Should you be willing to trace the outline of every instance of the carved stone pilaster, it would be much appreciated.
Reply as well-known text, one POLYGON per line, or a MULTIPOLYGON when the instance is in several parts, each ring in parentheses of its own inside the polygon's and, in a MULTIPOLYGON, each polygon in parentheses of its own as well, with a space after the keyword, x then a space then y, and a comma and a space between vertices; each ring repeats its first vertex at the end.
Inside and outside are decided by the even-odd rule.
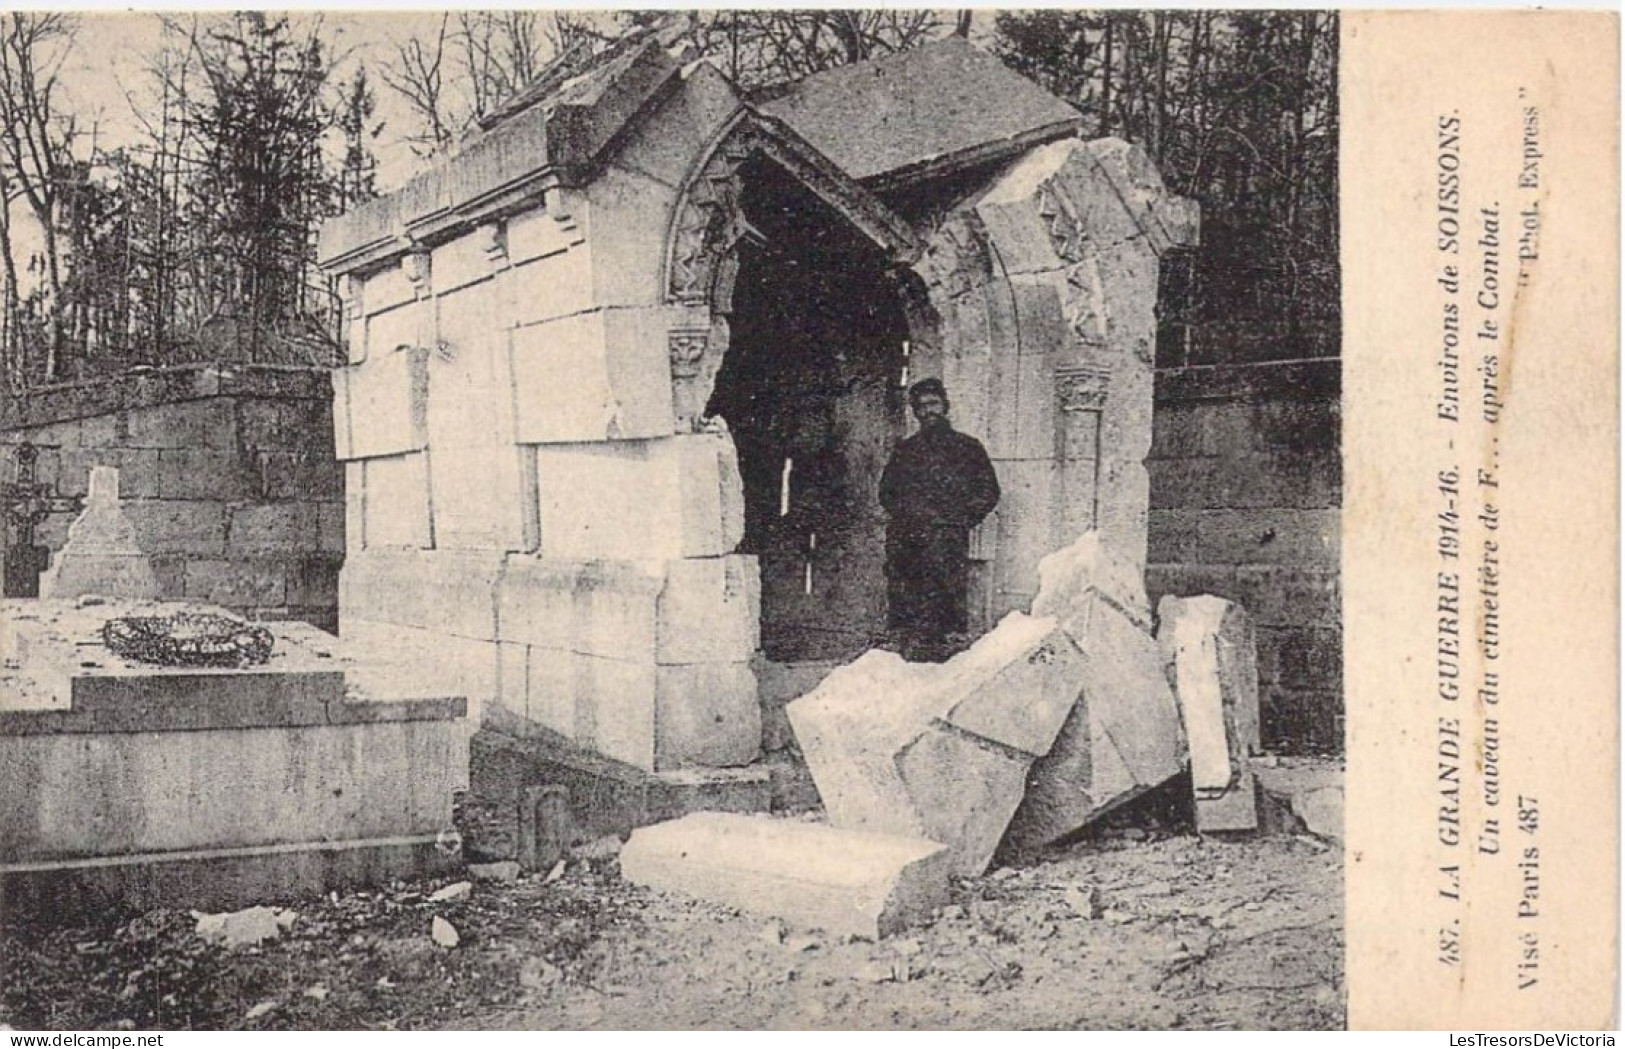
POLYGON ((703 432, 708 422, 705 413, 718 372, 729 341, 729 329, 726 315, 718 313, 712 315, 710 324, 690 323, 668 330, 668 350, 672 381, 672 403, 677 433, 703 432))
POLYGON ((1058 369, 1055 376, 1058 413, 1057 428, 1060 475, 1060 516, 1067 535, 1098 527, 1101 474, 1103 417, 1110 383, 1110 374, 1102 369, 1084 367, 1058 369))
POLYGON ((1066 270, 1066 286, 1063 298, 1063 314, 1068 327, 1076 338, 1084 344, 1097 346, 1106 344, 1108 337, 1107 299, 1098 255, 1091 249, 1082 253, 1080 259, 1066 270))

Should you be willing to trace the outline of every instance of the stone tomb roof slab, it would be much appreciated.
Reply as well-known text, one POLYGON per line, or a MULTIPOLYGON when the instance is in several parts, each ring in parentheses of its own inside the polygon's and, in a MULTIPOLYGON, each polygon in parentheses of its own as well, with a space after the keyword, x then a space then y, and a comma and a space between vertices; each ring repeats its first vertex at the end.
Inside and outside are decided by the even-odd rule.
POLYGON ((274 635, 274 649, 265 665, 240 669, 165 667, 128 660, 110 651, 102 641, 102 627, 110 617, 171 615, 181 611, 227 614, 222 610, 196 604, 120 601, 97 603, 9 600, 0 603, 0 735, 76 732, 143 732, 372 723, 384 721, 451 720, 466 715, 466 698, 418 694, 405 673, 391 673, 380 655, 299 622, 262 622, 274 635))
POLYGON ((641 37, 616 55, 541 97, 515 99, 489 127, 438 159, 397 191, 368 202, 324 224, 317 252, 321 263, 337 274, 370 271, 418 244, 435 245, 481 223, 533 206, 547 191, 560 184, 579 186, 591 179, 604 154, 631 121, 673 83, 681 67, 654 37, 641 37))
POLYGON ((761 111, 786 123, 854 179, 885 186, 931 176, 1021 151, 1044 142, 1078 133, 1082 116, 1067 104, 1003 65, 996 57, 956 37, 879 59, 841 67, 800 80, 778 97, 760 104, 761 111))

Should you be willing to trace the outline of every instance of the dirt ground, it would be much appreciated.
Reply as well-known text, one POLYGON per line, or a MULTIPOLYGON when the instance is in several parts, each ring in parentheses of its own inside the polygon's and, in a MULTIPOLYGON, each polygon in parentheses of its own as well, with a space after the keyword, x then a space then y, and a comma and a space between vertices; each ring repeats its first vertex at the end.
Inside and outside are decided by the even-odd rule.
POLYGON ((479 880, 460 898, 436 902, 429 897, 446 883, 399 884, 383 892, 337 895, 303 906, 285 935, 259 946, 230 949, 201 941, 187 913, 156 912, 89 927, 11 931, 0 942, 0 1024, 19 1029, 981 1029, 1323 1029, 1344 1025, 1341 849, 1303 834, 1216 841, 1178 828, 1116 827, 1074 845, 956 882, 953 900, 926 925, 878 943, 838 940, 693 901, 656 894, 623 882, 608 842, 582 849, 553 870, 506 882, 479 880), (431 935, 436 916, 457 931, 457 946, 441 946, 431 935))

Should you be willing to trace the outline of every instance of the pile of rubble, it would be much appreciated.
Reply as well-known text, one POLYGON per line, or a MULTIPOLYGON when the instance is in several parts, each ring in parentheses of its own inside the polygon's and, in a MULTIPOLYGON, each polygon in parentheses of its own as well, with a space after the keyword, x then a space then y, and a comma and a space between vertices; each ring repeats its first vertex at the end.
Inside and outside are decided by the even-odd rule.
POLYGON ((789 719, 827 812, 827 824, 707 812, 636 831, 621 855, 622 873, 635 883, 692 894, 836 933, 875 937, 895 932, 947 901, 948 876, 984 874, 1001 842, 1018 849, 1040 846, 1071 836, 1110 810, 1190 769, 1199 831, 1243 831, 1257 828, 1256 790, 1248 759, 1260 750, 1257 675, 1251 629, 1241 608, 1217 597, 1163 598, 1154 623, 1141 580, 1089 535, 1044 559, 1031 615, 1014 611, 969 649, 943 664, 912 664, 878 649, 831 673, 818 688, 788 706, 789 719))

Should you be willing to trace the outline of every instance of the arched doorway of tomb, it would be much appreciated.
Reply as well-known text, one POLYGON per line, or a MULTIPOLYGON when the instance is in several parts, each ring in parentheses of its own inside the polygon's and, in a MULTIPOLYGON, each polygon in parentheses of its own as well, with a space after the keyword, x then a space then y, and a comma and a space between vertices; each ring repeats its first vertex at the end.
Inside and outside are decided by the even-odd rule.
POLYGON ((744 490, 745 528, 741 551, 756 555, 762 576, 762 653, 772 661, 793 662, 847 659, 870 646, 884 630, 886 607, 883 555, 885 522, 876 495, 881 472, 904 425, 902 382, 910 333, 883 253, 766 156, 748 160, 741 171, 743 213, 755 234, 740 245, 729 318, 730 340, 707 411, 725 420, 734 438, 744 490))
POLYGON ((805 162, 757 128, 742 128, 716 151, 727 162, 724 177, 703 173, 709 251, 700 285, 712 314, 711 347, 722 344, 704 415, 724 421, 735 444, 744 499, 744 537, 738 549, 759 559, 762 655, 774 664, 839 663, 855 657, 881 639, 886 628, 885 521, 877 496, 881 472, 905 427, 910 355, 925 325, 904 264, 913 245, 907 227, 883 214, 855 215, 856 199, 831 201, 831 183, 810 187, 805 162))

